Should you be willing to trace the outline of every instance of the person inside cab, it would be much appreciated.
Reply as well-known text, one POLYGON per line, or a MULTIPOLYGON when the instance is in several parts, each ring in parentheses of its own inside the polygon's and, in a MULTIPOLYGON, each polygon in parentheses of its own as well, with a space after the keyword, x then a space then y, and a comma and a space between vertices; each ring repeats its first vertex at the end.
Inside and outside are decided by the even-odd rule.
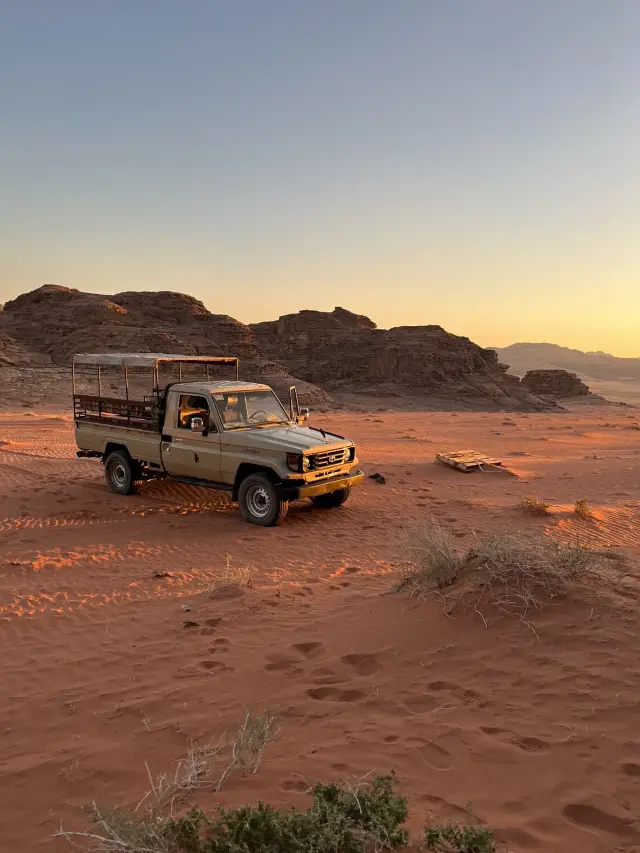
POLYGON ((244 420, 240 411, 239 410, 239 396, 230 394, 226 396, 224 409, 222 411, 222 417, 225 424, 243 423, 244 420))

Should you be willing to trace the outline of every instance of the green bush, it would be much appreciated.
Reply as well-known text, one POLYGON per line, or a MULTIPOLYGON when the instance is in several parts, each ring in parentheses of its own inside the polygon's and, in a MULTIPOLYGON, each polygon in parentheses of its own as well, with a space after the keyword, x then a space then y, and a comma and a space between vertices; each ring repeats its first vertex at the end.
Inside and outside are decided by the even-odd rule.
POLYGON ((362 853, 373 845, 378 849, 390 849, 407 843, 407 832, 401 828, 407 818, 407 801, 394 794, 394 776, 376 777, 368 788, 347 790, 335 785, 316 784, 311 807, 304 813, 294 808, 284 812, 261 802, 255 807, 247 806, 220 810, 216 818, 209 819, 202 810, 194 809, 179 819, 166 821, 164 835, 170 849, 185 853, 310 853, 362 853))
POLYGON ((492 832, 486 828, 466 825, 450 824, 443 825, 426 825, 424 832, 425 842, 427 849, 444 853, 495 853, 496 847, 492 832))
MULTIPOLYGON (((93 831, 74 833, 61 831, 56 835, 76 842, 84 838, 91 853, 375 853, 408 847, 409 839, 405 824, 408 814, 407 799, 395 794, 396 778, 392 775, 375 777, 368 785, 339 785, 317 783, 311 791, 312 801, 306 812, 293 808, 281 811, 268 804, 218 809, 215 816, 209 816, 200 808, 193 808, 181 817, 160 816, 153 811, 143 815, 116 810, 107 812, 93 811, 93 831)), ((438 853, 496 853, 492 832, 486 828, 453 824, 437 825, 427 824, 419 846, 438 853)))

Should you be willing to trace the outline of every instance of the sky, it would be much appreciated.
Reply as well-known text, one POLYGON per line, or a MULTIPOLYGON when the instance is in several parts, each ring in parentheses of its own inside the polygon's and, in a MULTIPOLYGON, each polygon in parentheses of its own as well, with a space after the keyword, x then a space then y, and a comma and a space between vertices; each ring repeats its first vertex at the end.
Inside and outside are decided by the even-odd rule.
POLYGON ((141 0, 0 0, 0 303, 48 282, 105 294, 126 290, 182 290, 204 301, 209 309, 251 323, 304 309, 331 310, 338 305, 369 316, 381 326, 437 324, 488 347, 540 340, 624 356, 640 356, 640 0, 141 0))

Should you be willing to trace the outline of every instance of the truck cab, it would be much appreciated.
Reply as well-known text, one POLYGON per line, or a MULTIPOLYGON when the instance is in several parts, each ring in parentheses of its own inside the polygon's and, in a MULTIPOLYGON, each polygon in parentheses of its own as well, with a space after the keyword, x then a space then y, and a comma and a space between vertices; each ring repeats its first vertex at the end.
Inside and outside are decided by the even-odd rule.
MULTIPOLYGON (((194 357, 151 354, 117 354, 125 371, 126 398, 104 398, 99 386, 97 395, 76 394, 74 369, 74 419, 78 456, 99 457, 104 463, 107 483, 118 495, 133 492, 136 481, 169 476, 181 482, 231 491, 246 521, 267 527, 282 522, 292 500, 308 498, 321 509, 344 505, 353 486, 360 484, 365 477, 359 470, 355 444, 351 440, 305 424, 309 412, 299 408, 295 388, 291 388, 288 410, 268 385, 231 380, 174 381, 160 390, 157 379, 161 363, 207 365, 207 374, 216 357, 194 357), (142 364, 151 366, 156 386, 150 398, 130 400, 126 372, 127 366, 142 364)), ((112 363, 115 354, 84 355, 74 357, 74 365, 112 363)))

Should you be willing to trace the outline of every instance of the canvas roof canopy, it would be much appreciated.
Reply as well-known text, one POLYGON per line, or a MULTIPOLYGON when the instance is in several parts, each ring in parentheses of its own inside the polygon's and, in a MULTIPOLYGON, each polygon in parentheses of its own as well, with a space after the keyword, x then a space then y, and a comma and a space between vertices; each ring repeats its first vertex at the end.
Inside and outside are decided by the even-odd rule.
POLYGON ((230 364, 237 365, 238 359, 234 357, 208 356, 198 356, 179 354, 155 353, 128 353, 110 352, 108 353, 82 353, 73 355, 73 364, 78 365, 90 365, 103 366, 157 368, 159 363, 206 364, 230 364))

